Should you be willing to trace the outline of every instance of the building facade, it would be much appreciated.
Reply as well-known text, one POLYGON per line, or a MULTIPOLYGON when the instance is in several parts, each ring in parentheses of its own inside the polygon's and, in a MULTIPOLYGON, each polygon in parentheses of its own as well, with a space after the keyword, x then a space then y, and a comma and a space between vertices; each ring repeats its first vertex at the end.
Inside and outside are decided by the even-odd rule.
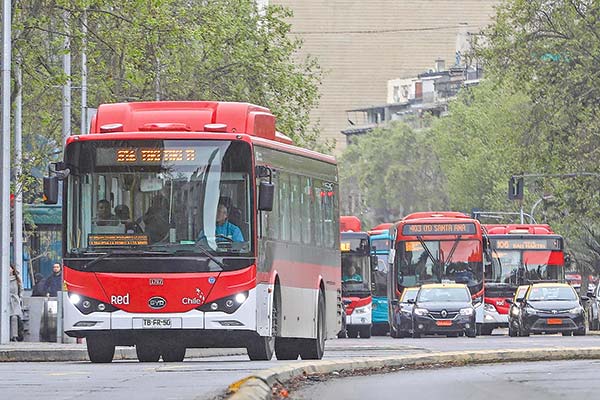
POLYGON ((310 54, 317 57, 324 72, 320 104, 312 115, 312 121, 320 126, 323 140, 336 140, 335 154, 339 154, 346 147, 346 137, 340 132, 349 126, 347 110, 387 103, 387 86, 390 79, 415 76, 435 67, 435 59, 442 59, 452 64, 464 47, 468 37, 479 32, 491 22, 497 0, 375 0, 363 1, 341 0, 269 0, 269 4, 282 5, 294 10, 294 17, 289 21, 292 25, 292 32, 304 41, 302 55, 310 54))

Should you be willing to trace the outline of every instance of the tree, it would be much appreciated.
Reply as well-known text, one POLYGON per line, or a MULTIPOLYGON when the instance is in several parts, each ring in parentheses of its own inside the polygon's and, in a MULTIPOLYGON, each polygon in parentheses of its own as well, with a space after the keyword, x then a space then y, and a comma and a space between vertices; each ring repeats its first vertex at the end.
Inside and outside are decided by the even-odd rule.
MULTIPOLYGON (((425 131, 415 131, 402 123, 397 122, 378 128, 365 135, 358 137, 354 143, 347 147, 340 160, 340 172, 341 190, 343 198, 353 193, 360 193, 365 205, 358 213, 363 221, 371 225, 383 222, 392 222, 411 212, 447 208, 448 200, 444 190, 444 176, 441 171, 430 138, 426 136, 425 131)), ((351 212, 346 205, 346 212, 351 212)))
MULTIPOLYGON (((217 0, 213 1, 151 0, 120 1, 108 0, 60 0, 49 2, 42 0, 18 0, 14 2, 13 52, 23 68, 23 116, 24 156, 28 161, 24 173, 30 175, 33 169, 45 170, 49 154, 56 158, 61 147, 61 87, 67 79, 62 70, 63 41, 66 34, 71 38, 73 94, 73 111, 78 109, 79 70, 84 20, 87 28, 88 88, 88 104, 94 107, 102 103, 161 99, 246 101, 270 107, 278 119, 278 129, 292 137, 298 144, 313 147, 317 145, 318 133, 309 126, 309 111, 317 105, 321 71, 314 58, 299 60, 297 55, 302 43, 290 37, 290 25, 284 21, 292 14, 286 8, 271 6, 259 13, 253 0, 217 0), (68 22, 66 27, 62 21, 65 15, 68 22)), ((73 112, 74 122, 78 122, 79 113, 73 112)))

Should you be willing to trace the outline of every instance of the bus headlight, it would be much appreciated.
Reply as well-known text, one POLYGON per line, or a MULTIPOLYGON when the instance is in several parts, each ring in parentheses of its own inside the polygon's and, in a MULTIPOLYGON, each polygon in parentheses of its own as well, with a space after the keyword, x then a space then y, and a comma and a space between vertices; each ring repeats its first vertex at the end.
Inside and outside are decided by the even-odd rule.
POLYGON ((71 294, 69 297, 70 302, 75 305, 79 304, 81 301, 81 296, 80 296, 76 294, 71 294))
POLYGON ((105 312, 113 312, 119 309, 107 303, 102 302, 102 301, 73 293, 68 295, 69 300, 82 314, 87 315, 92 313, 96 311, 105 312))
POLYGON ((246 291, 208 302, 196 308, 198 310, 207 312, 214 311, 219 311, 224 312, 230 314, 236 311, 248 298, 249 293, 246 291))

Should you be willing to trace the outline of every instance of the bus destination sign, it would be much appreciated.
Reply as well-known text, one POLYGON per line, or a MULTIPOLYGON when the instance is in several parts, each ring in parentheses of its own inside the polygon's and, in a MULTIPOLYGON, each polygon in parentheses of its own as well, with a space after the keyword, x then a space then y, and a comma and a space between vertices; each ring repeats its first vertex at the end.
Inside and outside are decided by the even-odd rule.
POLYGON ((149 240, 147 235, 133 234, 89 234, 88 237, 88 245, 96 247, 104 247, 127 246, 144 246, 149 244, 149 240))
POLYGON ((424 235, 451 235, 472 234, 476 234, 476 227, 474 223, 426 223, 422 224, 405 224, 402 229, 402 234, 407 236, 424 235))
POLYGON ((151 165, 172 164, 193 164, 197 162, 196 148, 173 148, 165 149, 128 147, 126 148, 97 148, 96 160, 96 164, 100 166, 125 165, 151 165))
POLYGON ((490 239, 490 244, 493 249, 504 250, 562 250, 562 241, 558 238, 508 238, 504 239, 490 239))

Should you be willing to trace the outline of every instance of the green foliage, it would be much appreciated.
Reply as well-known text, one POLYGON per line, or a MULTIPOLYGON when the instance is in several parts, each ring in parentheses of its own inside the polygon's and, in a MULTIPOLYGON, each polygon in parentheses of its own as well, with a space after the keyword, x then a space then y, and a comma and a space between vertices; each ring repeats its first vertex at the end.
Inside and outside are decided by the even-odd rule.
POLYGON ((79 133, 80 84, 81 54, 85 42, 88 65, 88 106, 111 102, 153 100, 216 100, 250 102, 271 108, 278 120, 278 128, 300 144, 315 148, 318 134, 309 124, 309 111, 317 105, 321 70, 314 59, 297 60, 301 42, 289 36, 290 26, 285 20, 292 14, 286 9, 274 5, 259 13, 253 0, 223 0, 205 1, 151 0, 118 1, 110 0, 18 0, 14 2, 13 33, 13 55, 21 62, 23 73, 23 132, 25 148, 26 174, 40 174, 50 159, 60 157, 62 117, 62 86, 68 79, 61 70, 65 36, 69 37, 72 57, 73 109, 73 133, 79 133))
POLYGON ((411 212, 447 208, 448 202, 444 189, 444 178, 439 168, 439 163, 433 150, 433 143, 424 131, 416 131, 401 123, 393 123, 388 126, 375 129, 366 135, 357 138, 355 142, 347 148, 340 160, 340 175, 342 196, 346 197, 360 193, 365 206, 359 210, 347 210, 359 214, 362 220, 371 226, 377 223, 394 221, 411 212))

